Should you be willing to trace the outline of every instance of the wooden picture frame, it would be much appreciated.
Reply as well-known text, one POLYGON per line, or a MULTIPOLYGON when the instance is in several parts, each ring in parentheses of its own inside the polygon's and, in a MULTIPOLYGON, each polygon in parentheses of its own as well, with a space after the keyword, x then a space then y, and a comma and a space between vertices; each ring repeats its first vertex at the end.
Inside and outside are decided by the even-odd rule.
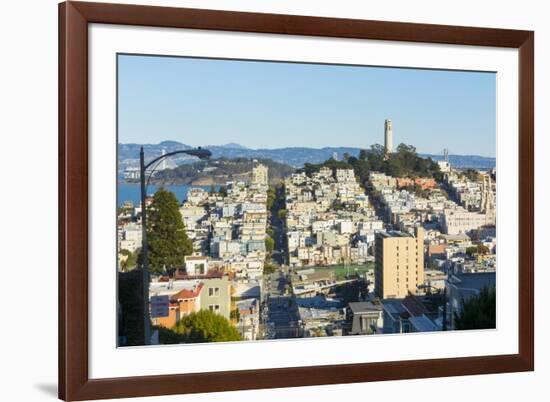
POLYGON ((314 385, 526 371, 534 370, 534 32, 526 31, 328 18, 145 6, 74 2, 66 2, 59 5, 59 398, 66 400, 97 399, 314 385), (519 238, 519 354, 508 355, 285 368, 191 374, 181 374, 103 379, 90 379, 88 373, 88 79, 88 26, 92 23, 198 29, 414 42, 519 48, 519 227, 521 231, 519 238))

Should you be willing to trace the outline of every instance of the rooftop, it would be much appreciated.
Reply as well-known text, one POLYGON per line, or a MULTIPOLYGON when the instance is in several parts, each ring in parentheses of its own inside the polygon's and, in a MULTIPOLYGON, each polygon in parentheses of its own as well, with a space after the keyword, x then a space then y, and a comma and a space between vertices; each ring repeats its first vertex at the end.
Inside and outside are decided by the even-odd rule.
POLYGON ((459 288, 475 289, 479 290, 484 287, 494 287, 496 284, 496 272, 492 271, 493 272, 486 272, 464 273, 454 274, 449 277, 449 282, 453 285, 459 288))
POLYGON ((413 327, 419 332, 429 332, 436 331, 438 330, 438 326, 432 321, 428 318, 426 316, 422 315, 423 316, 414 316, 409 318, 409 320, 413 327))
POLYGON ((402 304, 405 309, 413 316, 417 317, 422 315, 428 313, 428 311, 424 305, 422 304, 420 300, 413 296, 408 296, 403 300, 402 304))
POLYGON ((350 301, 349 306, 351 310, 354 314, 363 312, 380 311, 383 309, 381 304, 375 304, 371 302, 351 302, 350 301))
POLYGON ((413 238, 415 237, 411 234, 407 232, 396 231, 392 230, 393 231, 383 231, 377 232, 377 235, 385 238, 400 237, 408 237, 413 238))
POLYGON ((206 256, 185 256, 185 261, 195 261, 206 260, 209 258, 206 256))
POLYGON ((407 312, 406 311, 406 310, 402 303, 402 299, 386 299, 382 300, 382 305, 385 311, 389 314, 393 316, 399 316, 407 312))

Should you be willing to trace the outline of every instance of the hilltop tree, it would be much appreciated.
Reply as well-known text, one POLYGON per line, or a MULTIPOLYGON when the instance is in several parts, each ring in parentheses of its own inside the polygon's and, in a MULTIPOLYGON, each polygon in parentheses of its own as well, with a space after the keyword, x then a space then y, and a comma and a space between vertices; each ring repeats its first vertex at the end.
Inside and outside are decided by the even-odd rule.
POLYGON ((385 149, 382 145, 378 144, 372 144, 369 150, 361 150, 359 154, 359 161, 366 161, 370 170, 378 171, 382 170, 385 157, 385 149))
POLYGON ((192 243, 187 236, 182 218, 179 209, 178 201, 173 193, 161 188, 154 195, 152 204, 148 207, 147 214, 148 219, 147 223, 148 249, 149 266, 153 272, 161 272, 165 270, 182 264, 185 256, 192 254, 192 243))
POLYGON ((189 343, 218 342, 237 341, 241 340, 240 334, 225 317, 209 310, 200 310, 185 317, 177 323, 173 331, 181 335, 184 342, 189 343))
POLYGON ((455 325, 457 330, 482 329, 487 329, 496 328, 496 293, 495 288, 483 288, 478 295, 471 298, 467 301, 462 303, 461 315, 455 314, 455 325))
POLYGON ((477 181, 481 180, 481 176, 479 172, 477 170, 473 169, 466 169, 462 174, 462 176, 467 178, 468 180, 473 181, 477 181))

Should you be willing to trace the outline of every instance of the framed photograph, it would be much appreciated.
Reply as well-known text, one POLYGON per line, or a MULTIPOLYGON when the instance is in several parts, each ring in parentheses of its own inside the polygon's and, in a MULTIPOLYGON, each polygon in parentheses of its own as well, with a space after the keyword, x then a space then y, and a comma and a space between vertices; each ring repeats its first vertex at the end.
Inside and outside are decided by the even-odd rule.
POLYGON ((534 32, 528 31, 82 2, 59 4, 59 395, 66 401, 527 371, 534 370, 534 171, 534 32))

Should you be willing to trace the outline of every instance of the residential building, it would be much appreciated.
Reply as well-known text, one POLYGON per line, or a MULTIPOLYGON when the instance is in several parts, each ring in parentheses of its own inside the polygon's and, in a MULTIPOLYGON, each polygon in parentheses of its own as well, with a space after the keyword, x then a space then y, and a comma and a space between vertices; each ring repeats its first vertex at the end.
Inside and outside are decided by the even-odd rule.
POLYGON ((187 275, 205 275, 208 271, 208 257, 204 256, 184 256, 185 263, 185 267, 187 275))
POLYGON ((415 228, 415 234, 394 231, 384 232, 378 232, 375 237, 375 295, 381 299, 392 298, 404 298, 410 293, 417 294, 417 286, 424 283, 424 229, 420 226, 415 228))
POLYGON ((383 308, 381 304, 367 301, 365 302, 353 302, 349 303, 348 318, 351 323, 351 328, 348 333, 350 335, 366 335, 382 333, 383 323, 383 308))
POLYGON ((267 186, 268 184, 268 169, 265 165, 261 164, 258 164, 252 168, 252 184, 267 186))
POLYGON ((200 302, 200 310, 209 310, 217 313, 228 319, 230 318, 230 283, 227 275, 223 275, 219 277, 212 277, 202 280, 204 284, 204 288, 201 295, 200 302))
POLYGON ((462 234, 466 234, 471 231, 479 228, 489 223, 485 213, 467 211, 464 208, 459 207, 452 209, 445 209, 441 215, 441 224, 443 233, 453 235, 462 234))

